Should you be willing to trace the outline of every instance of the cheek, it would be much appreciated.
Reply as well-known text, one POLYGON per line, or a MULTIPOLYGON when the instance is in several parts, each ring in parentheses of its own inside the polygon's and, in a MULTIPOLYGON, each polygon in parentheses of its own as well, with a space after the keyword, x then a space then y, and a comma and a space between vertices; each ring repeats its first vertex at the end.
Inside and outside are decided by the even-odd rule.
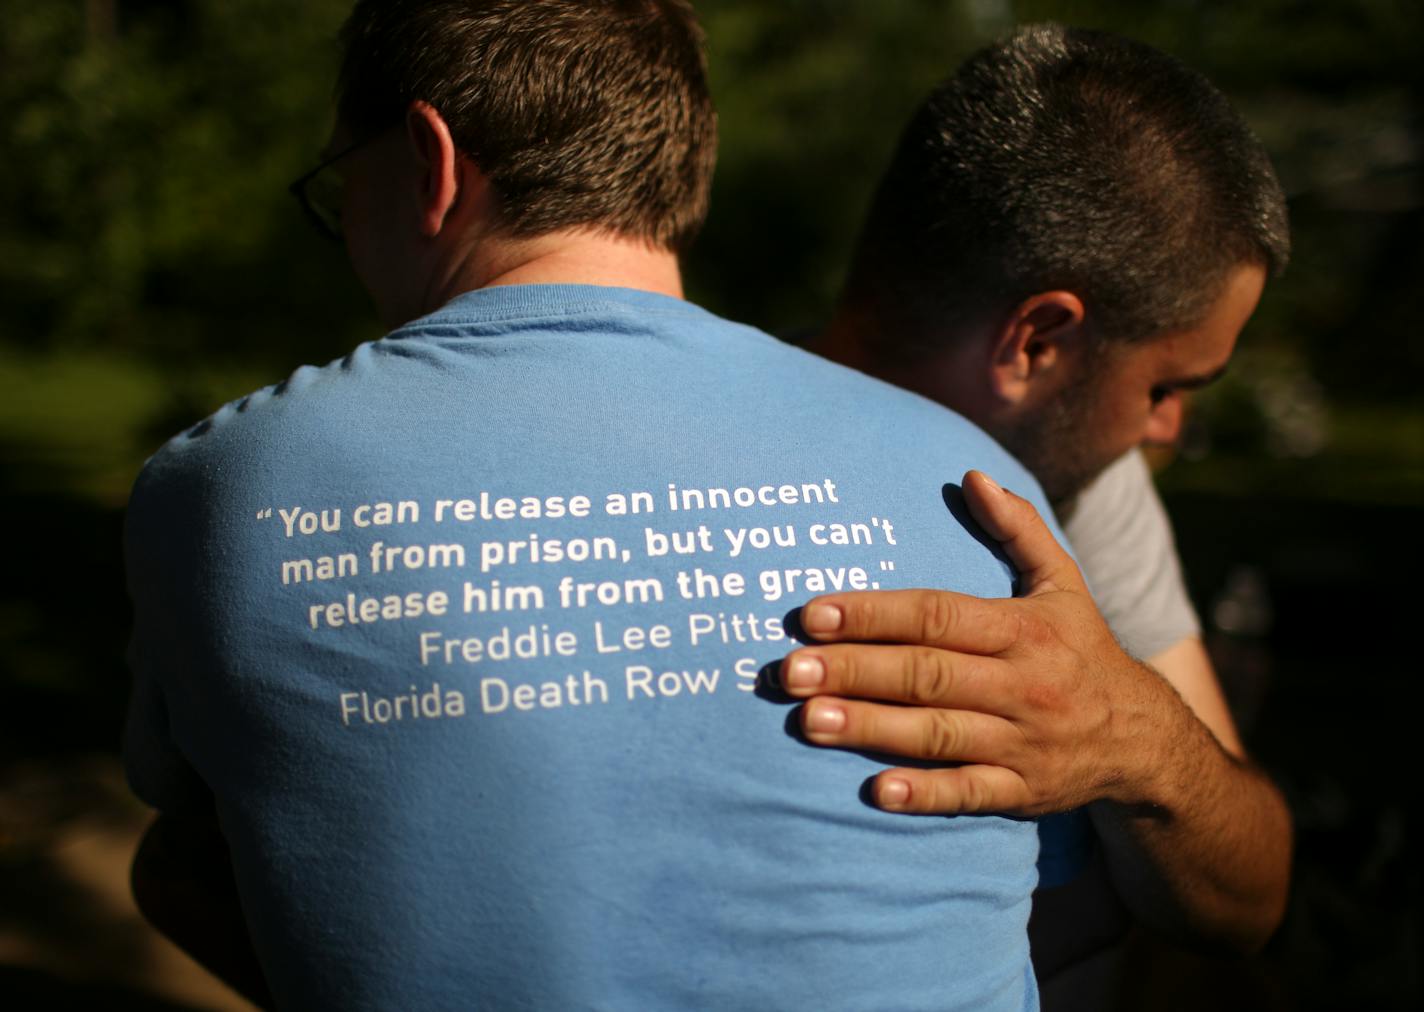
POLYGON ((359 188, 348 185, 342 212, 342 230, 349 259, 358 278, 369 288, 378 275, 380 268, 379 252, 382 246, 382 231, 379 208, 370 205, 359 188))
POLYGON ((1099 448, 1101 456, 1114 459, 1139 445, 1148 438, 1153 415, 1151 400, 1145 396, 1139 397, 1118 397, 1107 403, 1100 404, 1100 410, 1090 421, 1088 436, 1099 448))
POLYGON ((353 273, 375 306, 383 322, 389 317, 388 305, 391 300, 394 280, 392 267, 381 255, 382 245, 378 232, 372 228, 370 220, 353 215, 350 219, 343 217, 343 232, 346 251, 353 273))
POLYGON ((366 240, 364 233, 359 229, 347 227, 344 231, 345 244, 349 262, 357 278, 369 291, 377 272, 370 245, 366 240))
POLYGON ((1185 405, 1181 396, 1174 394, 1153 406, 1145 428, 1144 441, 1151 443, 1169 443, 1175 440, 1180 430, 1184 415, 1185 405))
POLYGON ((359 191, 348 180, 343 187, 340 216, 342 237, 353 265, 357 262, 358 256, 357 252, 363 240, 363 231, 365 224, 365 212, 361 204, 359 191))

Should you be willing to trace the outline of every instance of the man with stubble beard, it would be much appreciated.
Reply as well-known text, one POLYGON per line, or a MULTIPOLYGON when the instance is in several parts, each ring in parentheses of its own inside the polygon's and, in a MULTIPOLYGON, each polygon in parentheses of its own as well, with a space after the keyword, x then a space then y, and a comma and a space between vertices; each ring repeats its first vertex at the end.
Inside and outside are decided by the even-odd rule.
MULTIPOLYGON (((1262 945, 1284 914, 1291 844, 1289 816, 1277 788, 1248 760, 1199 636, 1166 519, 1137 445, 1169 443, 1179 434, 1185 394, 1220 376, 1269 276, 1282 270, 1290 253, 1284 197, 1264 150, 1229 103, 1205 78, 1150 46, 1102 33, 1039 24, 976 53, 928 99, 908 125, 869 214, 837 313, 814 350, 956 409, 989 432, 1029 467, 1053 503, 1100 607, 1087 600, 1079 573, 1021 502, 991 523, 1021 570, 1021 599, 989 603, 932 591, 827 596, 807 605, 803 624, 825 644, 791 654, 780 670, 787 691, 805 699, 801 727, 816 745, 868 749, 942 763, 881 772, 872 785, 876 804, 898 812, 1052 814, 1086 807, 1100 845, 1098 866, 1139 920, 1179 937, 1248 951, 1262 945)), ((1082 884, 1040 892, 1035 907, 1035 965, 1044 979, 1120 934, 1109 891, 1082 884)), ((1056 869, 1042 866, 1045 887, 1060 880, 1056 869)), ((1047 836, 1072 831, 1048 818, 1047 836)))

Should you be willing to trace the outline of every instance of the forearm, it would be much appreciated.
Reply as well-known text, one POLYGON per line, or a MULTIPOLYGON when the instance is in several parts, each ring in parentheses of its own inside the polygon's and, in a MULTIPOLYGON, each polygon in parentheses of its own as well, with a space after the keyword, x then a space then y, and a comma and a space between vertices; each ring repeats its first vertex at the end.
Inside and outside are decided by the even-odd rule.
POLYGON ((1284 912, 1290 873, 1292 829, 1285 801, 1270 780, 1250 763, 1226 753, 1211 732, 1164 682, 1161 695, 1134 733, 1146 744, 1138 769, 1128 771, 1118 800, 1099 801, 1089 806, 1116 888, 1136 917, 1150 927, 1183 940, 1212 943, 1244 953, 1259 949, 1276 929, 1284 912))

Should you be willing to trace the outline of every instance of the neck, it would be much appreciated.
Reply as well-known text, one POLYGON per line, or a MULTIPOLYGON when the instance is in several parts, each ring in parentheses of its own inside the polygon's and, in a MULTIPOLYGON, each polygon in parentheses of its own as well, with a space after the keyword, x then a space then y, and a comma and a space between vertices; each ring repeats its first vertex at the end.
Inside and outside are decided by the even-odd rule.
POLYGON ((808 350, 845 366, 872 375, 878 375, 874 358, 868 353, 863 336, 866 332, 866 323, 852 311, 842 306, 824 329, 807 344, 808 350))
POLYGON ((677 256, 666 249, 615 234, 572 230, 525 239, 485 239, 474 244, 465 256, 455 259, 446 270, 434 273, 424 295, 425 312, 430 312, 462 293, 488 287, 530 284, 581 284, 632 288, 680 298, 684 297, 677 256))
POLYGON ((980 346, 971 334, 953 334, 946 330, 940 349, 902 358, 886 354, 875 337, 886 326, 871 313, 843 304, 828 325, 809 345, 809 349, 831 360, 926 397, 963 414, 982 427, 991 428, 994 405, 980 362, 980 346))
POLYGON ((883 326, 874 315, 843 304, 822 332, 809 343, 808 349, 840 364, 906 389, 938 400, 943 392, 934 388, 942 370, 926 368, 931 363, 919 358, 902 363, 886 355, 876 339, 883 326))

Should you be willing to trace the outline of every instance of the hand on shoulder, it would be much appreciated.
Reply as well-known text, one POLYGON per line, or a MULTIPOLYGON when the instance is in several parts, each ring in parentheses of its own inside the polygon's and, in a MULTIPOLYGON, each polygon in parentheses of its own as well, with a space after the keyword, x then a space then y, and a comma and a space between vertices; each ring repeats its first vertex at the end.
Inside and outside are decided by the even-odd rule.
POLYGON ((823 746, 864 749, 946 764, 942 767, 889 769, 878 775, 871 794, 887 810, 927 813, 988 812, 1035 815, 1072 809, 1104 798, 1127 804, 1150 803, 1155 793, 1153 755, 1171 747, 1172 711, 1183 707, 1167 683, 1120 648, 1098 611, 1077 568, 1029 502, 1000 488, 983 474, 971 471, 964 479, 965 497, 977 521, 1002 544, 1022 576, 1023 595, 1014 599, 986 600, 946 591, 918 590, 841 594, 815 598, 802 609, 802 626, 821 643, 798 650, 781 662, 781 683, 788 695, 805 700, 800 723, 808 741, 823 746))

